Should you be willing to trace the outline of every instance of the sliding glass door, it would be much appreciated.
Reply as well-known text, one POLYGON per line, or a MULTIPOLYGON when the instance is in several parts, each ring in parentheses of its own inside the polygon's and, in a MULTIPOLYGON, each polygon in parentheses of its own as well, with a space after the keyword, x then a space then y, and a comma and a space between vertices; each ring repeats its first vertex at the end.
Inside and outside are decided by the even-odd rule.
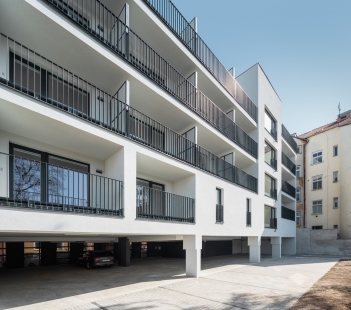
POLYGON ((44 203, 85 207, 89 207, 89 165, 57 156, 16 145, 10 144, 10 161, 12 168, 10 173, 12 198, 20 200, 31 200, 40 203, 44 203))

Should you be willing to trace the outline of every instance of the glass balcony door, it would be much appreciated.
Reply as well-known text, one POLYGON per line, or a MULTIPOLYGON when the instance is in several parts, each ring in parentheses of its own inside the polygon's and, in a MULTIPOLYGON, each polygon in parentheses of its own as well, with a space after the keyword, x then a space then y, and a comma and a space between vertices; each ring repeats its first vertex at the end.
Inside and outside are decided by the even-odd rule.
POLYGON ((139 214, 152 215, 156 216, 160 215, 165 216, 166 212, 164 189, 164 185, 151 181, 139 178, 137 178, 137 206, 139 209, 139 214))
POLYGON ((24 147, 11 144, 10 147, 11 154, 10 159, 11 170, 10 171, 10 190, 13 199, 20 200, 29 200, 40 203, 44 202, 53 204, 85 207, 89 207, 89 165, 81 163, 68 159, 24 147))

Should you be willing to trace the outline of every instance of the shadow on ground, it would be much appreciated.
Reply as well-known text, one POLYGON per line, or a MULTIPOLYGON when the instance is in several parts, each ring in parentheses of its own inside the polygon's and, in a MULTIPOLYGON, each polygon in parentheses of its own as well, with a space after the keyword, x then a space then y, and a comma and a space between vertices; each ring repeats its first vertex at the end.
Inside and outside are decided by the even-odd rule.
MULTIPOLYGON (((169 280, 169 284, 175 279, 185 280, 185 259, 157 258, 150 258, 132 259, 130 267, 99 268, 91 270, 70 265, 7 270, 0 270, 0 310, 45 302, 79 295, 124 287, 141 283, 153 282, 161 286, 158 291, 162 298, 169 293, 163 286, 165 280, 169 280)), ((285 292, 277 296, 269 297, 269 290, 259 294, 253 288, 253 294, 247 294, 247 290, 233 294, 233 291, 226 293, 222 300, 218 297, 222 292, 215 295, 210 292, 214 290, 209 287, 208 291, 196 298, 210 302, 221 303, 224 307, 254 308, 262 302, 261 298, 271 298, 271 304, 288 303, 294 298, 285 292)), ((241 254, 206 258, 202 258, 202 270, 206 271, 218 267, 229 267, 237 265, 252 266, 248 261, 248 255, 241 254)), ((293 257, 286 257, 282 260, 272 259, 268 256, 262 256, 262 263, 254 265, 262 267, 295 265, 330 262, 334 259, 322 257, 312 259, 293 257)), ((134 301, 130 300, 127 308, 118 303, 120 298, 128 298, 129 295, 119 296, 114 305, 105 305, 106 309, 145 309, 155 307, 151 301, 139 307, 136 303, 133 308, 134 301)), ((194 308, 190 303, 182 305, 174 304, 175 309, 206 309, 206 303, 194 308)), ((136 301, 143 294, 147 294, 151 290, 144 289, 135 295, 136 301)), ((186 292, 178 292, 172 294, 182 294, 182 301, 186 296, 186 292)), ((153 300, 159 300, 158 296, 154 296, 153 300)), ((197 279, 187 279, 192 282, 197 279)), ((177 282, 182 285, 186 282, 177 282)), ((233 287, 238 285, 232 282, 233 287)), ((97 307, 91 304, 92 308, 97 307)), ((209 280, 205 278, 201 281, 209 280)))

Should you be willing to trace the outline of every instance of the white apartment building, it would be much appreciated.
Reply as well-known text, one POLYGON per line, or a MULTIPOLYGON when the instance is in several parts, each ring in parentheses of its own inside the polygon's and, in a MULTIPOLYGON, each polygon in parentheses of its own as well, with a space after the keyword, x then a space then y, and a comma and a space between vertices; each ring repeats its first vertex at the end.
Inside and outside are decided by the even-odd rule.
POLYGON ((114 251, 120 266, 129 266, 131 257, 154 256, 185 257, 187 276, 199 276, 202 256, 248 253, 250 262, 260 262, 261 253, 275 257, 295 253, 295 172, 296 144, 282 123, 282 103, 260 65, 256 64, 235 79, 232 71, 225 68, 197 33, 197 20, 188 23, 169 0, 85 0, 14 0, 0 2, 0 260, 6 263, 6 268, 23 267, 23 253, 38 253, 41 265, 57 264, 61 260, 74 262, 78 253, 88 248, 102 248, 114 251))
POLYGON ((338 116, 336 121, 314 129, 308 132, 294 137, 298 147, 297 162, 297 183, 297 228, 322 229, 337 229, 338 233, 341 238, 351 238, 351 193, 349 189, 349 184, 351 176, 351 161, 350 157, 351 145, 350 141, 351 133, 351 111, 346 111, 338 116))

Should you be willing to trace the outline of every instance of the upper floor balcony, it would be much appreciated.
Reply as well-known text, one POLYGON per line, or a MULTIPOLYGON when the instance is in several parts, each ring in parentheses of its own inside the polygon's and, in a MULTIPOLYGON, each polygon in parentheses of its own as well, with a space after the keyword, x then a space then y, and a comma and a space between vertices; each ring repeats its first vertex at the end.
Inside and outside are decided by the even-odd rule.
POLYGON ((295 176, 296 176, 296 166, 294 162, 290 160, 288 156, 283 153, 285 152, 282 152, 282 163, 287 169, 287 170, 295 176))
POLYGON ((295 187, 284 180, 282 180, 282 192, 288 195, 294 200, 295 200, 296 195, 296 191, 295 187))
POLYGON ((80 118, 85 121, 144 145, 157 151, 172 157, 252 191, 257 192, 257 179, 235 166, 160 123, 119 100, 118 92, 113 96, 77 76, 73 73, 63 68, 5 36, 1 35, 1 47, 0 51, 1 59, 5 61, 6 67, 9 72, 8 79, 0 79, 2 84, 35 98, 41 102, 55 108, 80 118))
POLYGON ((219 60, 194 29, 192 25, 188 22, 170 0, 143 0, 155 13, 161 20, 179 39, 202 64, 215 78, 224 88, 240 105, 251 117, 256 123, 258 118, 258 109, 257 107, 239 84, 219 60))
MULTIPOLYGON (((297 145, 295 141, 284 125, 282 123, 282 134, 283 140, 291 149, 284 152, 287 154, 291 154, 296 155, 297 145)), ((282 149, 284 150, 284 148, 282 149)))
POLYGON ((123 191, 123 182, 118 180, 89 173, 89 167, 85 165, 55 156, 49 155, 46 161, 41 161, 41 155, 30 150, 13 147, 13 154, 0 153, 0 162, 7 175, 1 179, 0 198, 0 205, 7 206, 26 208, 37 210, 44 210, 60 212, 68 212, 109 216, 124 216, 123 191))
MULTIPOLYGON (((217 105, 211 100, 190 81, 180 73, 141 38, 128 26, 121 16, 118 17, 99 1, 95 0, 82 2, 65 0, 45 0, 71 20, 75 24, 89 33, 97 40, 110 50, 123 59, 164 90, 170 94, 216 129, 222 134, 235 143, 253 157, 257 158, 257 142, 246 132, 239 126, 217 105)), ((242 96, 239 89, 238 96, 242 96)))
POLYGON ((195 199, 171 193, 160 190, 142 186, 137 184, 136 189, 136 218, 140 219, 155 220, 189 223, 195 223, 195 199))

